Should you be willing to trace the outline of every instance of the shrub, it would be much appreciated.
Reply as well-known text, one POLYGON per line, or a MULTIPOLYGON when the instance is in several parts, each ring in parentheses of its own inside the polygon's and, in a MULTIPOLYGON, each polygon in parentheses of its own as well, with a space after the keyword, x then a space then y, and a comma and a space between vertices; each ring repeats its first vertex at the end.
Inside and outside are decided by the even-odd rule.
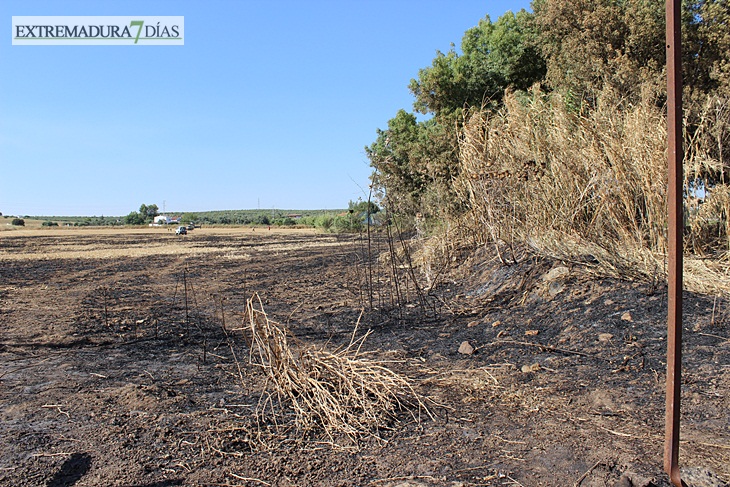
POLYGON ((131 212, 124 218, 125 224, 132 225, 140 225, 145 223, 145 218, 144 216, 137 212, 133 211, 134 212, 131 212))
POLYGON ((46 227, 50 227, 59 226, 57 222, 49 221, 44 221, 42 224, 42 226, 46 227))
POLYGON ((283 217, 285 218, 279 218, 273 221, 274 224, 280 226, 291 226, 296 225, 296 221, 288 217, 283 217))
POLYGON ((318 227, 320 227, 326 231, 329 231, 332 227, 334 223, 334 217, 327 215, 323 215, 316 218, 315 225, 318 227))
POLYGON ((17 226, 25 226, 25 220, 20 218, 14 218, 11 222, 12 225, 17 226))

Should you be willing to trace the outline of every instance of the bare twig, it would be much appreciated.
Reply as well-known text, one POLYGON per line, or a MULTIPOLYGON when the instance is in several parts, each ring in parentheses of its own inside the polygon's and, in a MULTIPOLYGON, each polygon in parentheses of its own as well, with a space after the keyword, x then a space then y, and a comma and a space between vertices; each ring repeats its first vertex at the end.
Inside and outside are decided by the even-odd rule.
POLYGON ((60 414, 66 415, 67 418, 70 419, 70 417, 69 413, 62 410, 61 407, 63 405, 57 404, 49 404, 47 405, 42 405, 41 408, 55 408, 59 413, 60 414))
POLYGON ((603 460, 599 460, 592 466, 574 483, 574 487, 579 487, 580 485, 591 472, 596 468, 603 463, 603 460))
POLYGON ((410 475, 408 476, 404 476, 392 477, 381 479, 377 479, 369 483, 369 485, 376 485, 384 483, 399 481, 408 480, 429 480, 437 482, 442 482, 446 479, 431 476, 423 475, 410 475))
POLYGON ((235 478, 239 480, 250 482, 256 482, 260 483, 264 485, 271 486, 272 484, 263 480, 257 478, 253 478, 240 476, 232 472, 228 472, 228 474, 235 478))
POLYGON ((489 345, 502 344, 511 344, 524 346, 528 346, 540 348, 546 350, 568 354, 572 354, 586 357, 590 357, 591 355, 583 352, 555 347, 550 345, 545 345, 531 342, 527 342, 512 340, 498 340, 490 343, 479 348, 489 345))

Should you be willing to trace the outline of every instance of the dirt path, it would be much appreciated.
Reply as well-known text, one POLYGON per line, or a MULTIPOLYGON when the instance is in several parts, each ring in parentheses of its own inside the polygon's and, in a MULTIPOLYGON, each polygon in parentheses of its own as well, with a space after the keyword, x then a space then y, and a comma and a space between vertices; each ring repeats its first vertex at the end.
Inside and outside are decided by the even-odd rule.
MULTIPOLYGON (((363 245, 354 237, 246 229, 225 232, 203 229, 180 239, 166 232, 12 231, 0 236, 0 486, 161 486, 186 485, 297 486, 542 486, 667 485, 662 471, 666 290, 644 284, 594 279, 579 269, 542 261, 497 268, 485 255, 465 265, 465 278, 445 281, 437 290, 438 315, 418 314, 418 299, 395 314, 383 298, 362 319, 361 327, 373 329, 365 347, 412 380, 419 393, 430 398, 435 420, 423 415, 419 422, 405 411, 400 421, 359 442, 358 448, 339 448, 253 421, 265 382, 259 370, 246 365, 248 349, 240 331, 246 299, 258 291, 271 318, 287 324, 298 339, 334 348, 348 340, 367 297, 363 293, 363 245), (458 353, 463 341, 475 349, 471 354, 458 353)), ((699 467, 695 476, 715 473, 714 486, 730 481, 730 302, 686 295, 681 458, 683 465, 699 467)))

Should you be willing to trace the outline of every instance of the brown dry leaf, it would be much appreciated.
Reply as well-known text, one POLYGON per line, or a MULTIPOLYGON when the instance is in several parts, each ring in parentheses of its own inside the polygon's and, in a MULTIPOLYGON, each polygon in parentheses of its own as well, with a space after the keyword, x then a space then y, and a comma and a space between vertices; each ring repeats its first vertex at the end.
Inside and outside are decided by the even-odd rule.
POLYGON ((467 327, 470 328, 474 327, 480 324, 480 321, 478 320, 474 320, 467 324, 467 327))
POLYGON ((498 320, 494 322, 493 322, 491 326, 494 327, 496 327, 500 325, 502 321, 498 320))
POLYGON ((631 313, 627 311, 622 314, 621 318, 623 321, 632 322, 633 322, 633 319, 631 313))
POLYGON ((539 334, 539 330, 526 330, 525 333, 526 336, 534 336, 539 334))

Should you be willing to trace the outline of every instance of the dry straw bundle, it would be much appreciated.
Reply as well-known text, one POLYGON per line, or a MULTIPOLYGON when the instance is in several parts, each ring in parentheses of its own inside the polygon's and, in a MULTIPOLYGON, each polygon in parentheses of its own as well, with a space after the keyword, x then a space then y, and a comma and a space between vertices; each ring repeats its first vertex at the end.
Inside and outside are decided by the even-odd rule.
POLYGON ((353 441, 366 436, 376 436, 379 430, 387 428, 395 420, 399 411, 409 409, 417 420, 420 411, 430 414, 408 379, 387 368, 384 362, 370 359, 361 349, 368 333, 356 340, 357 326, 348 345, 340 350, 332 352, 306 344, 289 336, 286 329, 280 324, 269 319, 258 295, 254 295, 247 304, 252 340, 250 362, 263 369, 266 376, 265 392, 257 409, 257 417, 260 423, 273 419, 277 424, 283 413, 294 413, 294 427, 303 434, 323 432, 330 443, 336 445, 343 439, 353 441))

